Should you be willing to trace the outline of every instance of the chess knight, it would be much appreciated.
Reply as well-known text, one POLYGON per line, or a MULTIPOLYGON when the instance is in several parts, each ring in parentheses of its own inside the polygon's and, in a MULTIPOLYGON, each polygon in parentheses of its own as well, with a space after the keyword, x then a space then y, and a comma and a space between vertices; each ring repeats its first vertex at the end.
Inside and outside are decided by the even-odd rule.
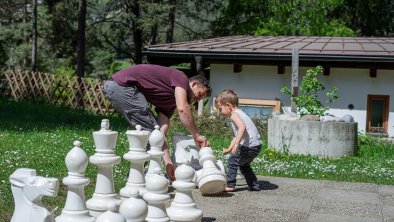
POLYGON ((43 205, 41 200, 43 196, 56 197, 58 193, 59 182, 57 178, 49 178, 38 176, 36 176, 36 170, 32 169, 24 168, 20 168, 15 171, 10 177, 11 187, 15 203, 15 208, 14 213, 12 217, 11 222, 25 222, 29 221, 40 222, 55 222, 54 215, 47 210, 43 205))

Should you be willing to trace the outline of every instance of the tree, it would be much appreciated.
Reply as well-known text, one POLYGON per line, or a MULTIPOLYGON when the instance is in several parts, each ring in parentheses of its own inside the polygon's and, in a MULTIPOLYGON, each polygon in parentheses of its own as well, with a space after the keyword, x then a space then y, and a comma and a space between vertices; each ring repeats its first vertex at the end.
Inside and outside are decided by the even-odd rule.
POLYGON ((220 17, 212 23, 212 27, 214 31, 215 35, 236 35, 253 34, 262 20, 263 22, 267 16, 268 7, 269 7, 266 0, 228 0, 225 7, 221 8, 220 17))
POLYGON ((337 10, 335 13, 340 14, 346 19, 347 25, 353 29, 358 31, 362 36, 394 36, 394 1, 390 0, 345 0, 342 8, 337 10))
POLYGON ((268 3, 267 19, 261 20, 254 34, 259 35, 286 35, 329 36, 355 36, 356 34, 353 30, 346 26, 344 19, 340 16, 335 14, 334 12, 342 7, 343 3, 343 0, 293 0, 289 1, 285 0, 269 0, 268 3))

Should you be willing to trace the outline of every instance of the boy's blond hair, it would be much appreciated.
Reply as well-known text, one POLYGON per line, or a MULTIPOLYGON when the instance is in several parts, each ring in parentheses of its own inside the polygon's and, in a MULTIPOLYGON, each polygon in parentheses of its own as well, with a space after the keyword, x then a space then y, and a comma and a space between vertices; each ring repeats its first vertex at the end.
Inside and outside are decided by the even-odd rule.
POLYGON ((232 90, 223 90, 217 97, 215 100, 215 107, 218 108, 219 103, 223 105, 224 104, 229 103, 234 106, 238 107, 238 97, 236 93, 232 90))

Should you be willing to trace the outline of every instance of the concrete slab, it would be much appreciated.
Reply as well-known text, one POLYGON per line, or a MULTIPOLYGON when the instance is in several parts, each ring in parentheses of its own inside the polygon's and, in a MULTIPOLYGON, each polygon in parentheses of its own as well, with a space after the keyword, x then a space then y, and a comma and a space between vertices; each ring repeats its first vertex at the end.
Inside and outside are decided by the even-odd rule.
POLYGON ((378 192, 384 194, 389 194, 394 195, 394 186, 383 185, 379 185, 378 188, 378 192))
POLYGON ((348 191, 329 188, 322 188, 319 192, 317 196, 317 199, 323 199, 332 201, 349 202, 362 203, 379 204, 379 197, 377 193, 367 192, 362 192, 348 191))
POLYGON ((346 202, 331 201, 323 200, 315 200, 311 213, 328 214, 341 216, 364 217, 382 217, 381 210, 381 205, 379 204, 360 203, 346 202))
POLYGON ((196 188, 193 192, 194 199, 198 207, 203 210, 204 215, 203 220, 209 222, 213 221, 217 222, 256 221, 268 222, 276 221, 280 222, 287 221, 295 222, 298 221, 331 222, 335 221, 354 222, 373 222, 377 221, 394 222, 394 186, 378 185, 367 183, 358 183, 327 181, 274 177, 264 177, 258 176, 262 190, 258 192, 252 192, 245 189, 245 186, 237 186, 237 192, 231 193, 225 193, 215 196, 203 196, 196 188))
POLYGON ((382 210, 384 221, 394 221, 394 207, 392 206, 383 206, 382 210))
POLYGON ((324 181, 323 183, 323 187, 336 189, 341 190, 349 191, 366 192, 377 192, 378 190, 378 185, 369 183, 358 183, 346 182, 328 181, 324 181))
POLYGON ((323 222, 368 222, 381 222, 382 220, 380 217, 376 218, 361 217, 355 216, 341 216, 329 214, 325 214, 311 213, 307 219, 306 221, 309 222, 318 222, 316 221, 323 222))

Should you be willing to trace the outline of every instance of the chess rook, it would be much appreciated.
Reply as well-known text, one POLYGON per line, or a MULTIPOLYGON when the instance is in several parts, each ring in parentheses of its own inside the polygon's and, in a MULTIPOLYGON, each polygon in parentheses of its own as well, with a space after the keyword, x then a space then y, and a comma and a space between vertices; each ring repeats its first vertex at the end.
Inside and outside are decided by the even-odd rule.
POLYGON ((164 136, 159 129, 159 125, 156 125, 154 130, 151 134, 149 138, 150 149, 147 153, 151 155, 151 158, 146 176, 147 181, 150 176, 155 175, 154 169, 158 168, 159 170, 159 174, 164 175, 162 171, 161 170, 161 164, 164 153, 162 150, 162 147, 164 143, 164 136))
POLYGON ((95 191, 91 199, 87 200, 87 207, 90 211, 90 215, 97 217, 102 213, 108 210, 107 206, 113 206, 107 203, 114 203, 116 207, 116 205, 119 201, 116 197, 114 186, 113 169, 114 165, 119 164, 121 159, 120 157, 115 155, 114 152, 118 133, 114 131, 109 130, 109 119, 103 119, 101 125, 101 129, 93 133, 94 142, 96 147, 94 155, 89 158, 90 162, 98 167, 98 173, 97 175, 95 191))
POLYGON ((192 196, 192 191, 196 185, 193 181, 193 179, 195 176, 195 170, 191 166, 187 165, 188 160, 184 160, 183 164, 175 169, 175 174, 176 180, 172 184, 176 190, 174 199, 172 202, 170 207, 166 209, 168 215, 171 221, 178 222, 194 222, 201 221, 203 214, 201 210, 197 208, 192 196))
POLYGON ((72 221, 85 222, 91 222, 95 221, 95 218, 90 216, 88 211, 86 207, 85 198, 84 187, 89 184, 90 180, 84 176, 84 173, 88 164, 88 159, 87 155, 80 147, 81 143, 78 141, 74 141, 74 147, 70 150, 65 159, 65 161, 68 171, 68 177, 63 178, 63 182, 68 188, 67 197, 66 201, 65 206, 60 216, 56 217, 56 222, 68 222, 72 221))
POLYGON ((130 161, 130 167, 129 176, 125 187, 120 190, 120 194, 123 200, 128 197, 129 189, 134 188, 138 190, 141 197, 146 191, 145 185, 144 164, 146 161, 150 159, 150 154, 147 153, 146 148, 149 138, 151 132, 147 131, 141 130, 141 126, 137 125, 135 130, 129 130, 125 132, 127 136, 129 144, 129 151, 123 156, 126 160, 130 161))

